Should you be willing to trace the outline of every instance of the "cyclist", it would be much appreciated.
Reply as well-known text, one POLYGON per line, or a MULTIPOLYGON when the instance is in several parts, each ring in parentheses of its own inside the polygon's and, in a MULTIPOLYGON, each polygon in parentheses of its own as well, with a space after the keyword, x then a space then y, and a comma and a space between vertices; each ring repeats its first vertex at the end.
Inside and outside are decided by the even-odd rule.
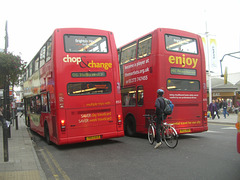
POLYGON ((161 141, 162 141, 160 135, 161 124, 164 119, 166 118, 164 114, 164 110, 165 104, 163 98, 162 99, 164 92, 164 90, 160 89, 158 89, 157 92, 157 98, 155 102, 156 112, 157 117, 156 120, 156 138, 157 142, 154 148, 156 149, 157 148, 162 144, 161 141))

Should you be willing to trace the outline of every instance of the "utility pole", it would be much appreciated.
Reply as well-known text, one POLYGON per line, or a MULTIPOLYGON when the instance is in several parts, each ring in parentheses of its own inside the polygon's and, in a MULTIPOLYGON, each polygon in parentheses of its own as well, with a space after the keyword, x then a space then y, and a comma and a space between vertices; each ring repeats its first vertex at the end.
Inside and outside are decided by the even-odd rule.
POLYGON ((206 43, 207 49, 206 47, 207 52, 208 68, 208 81, 209 87, 208 85, 209 93, 209 105, 212 101, 212 91, 211 76, 211 62, 209 56, 209 33, 207 29, 207 16, 206 14, 206 19, 205 24, 206 30, 205 34, 206 38, 206 43))
POLYGON ((8 41, 8 23, 6 20, 5 29, 5 47, 4 51, 7 55, 8 41))
MULTIPOLYGON (((4 98, 4 110, 3 114, 5 118, 4 117, 3 124, 3 138, 4 156, 4 162, 8 162, 9 161, 8 144, 8 139, 10 136, 9 131, 10 133, 10 124, 7 123, 10 121, 10 105, 9 88, 9 75, 5 75, 4 86, 4 94, 3 92, 4 98)), ((5 47, 4 51, 7 55, 8 41, 8 35, 7 26, 7 22, 6 20, 5 30, 6 34, 5 35, 5 47)))
MULTIPOLYGON (((7 121, 8 120, 9 122, 10 118, 10 104, 9 89, 9 75, 6 75, 4 86, 4 115, 7 121)), ((8 41, 8 21, 6 21, 5 28, 5 47, 4 51, 7 55, 8 41)))

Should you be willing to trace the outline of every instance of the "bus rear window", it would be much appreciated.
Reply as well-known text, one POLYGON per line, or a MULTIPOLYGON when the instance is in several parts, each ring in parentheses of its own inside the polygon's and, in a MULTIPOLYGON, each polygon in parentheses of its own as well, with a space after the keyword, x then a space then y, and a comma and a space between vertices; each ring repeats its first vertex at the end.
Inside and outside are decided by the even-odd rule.
POLYGON ((194 54, 198 54, 197 47, 197 40, 195 39, 179 36, 172 35, 166 34, 165 36, 166 50, 170 51, 174 51, 178 52, 194 54))
POLYGON ((67 89, 68 95, 85 95, 102 94, 108 94, 112 92, 111 82, 79 82, 77 83, 70 83, 67 85, 67 89))
POLYGON ((199 91, 200 89, 200 82, 198 80, 194 80, 178 79, 168 79, 167 82, 167 89, 170 91, 199 91))
POLYGON ((81 35, 64 35, 64 42, 65 52, 70 53, 106 53, 108 52, 107 39, 107 38, 103 36, 99 36, 81 35))

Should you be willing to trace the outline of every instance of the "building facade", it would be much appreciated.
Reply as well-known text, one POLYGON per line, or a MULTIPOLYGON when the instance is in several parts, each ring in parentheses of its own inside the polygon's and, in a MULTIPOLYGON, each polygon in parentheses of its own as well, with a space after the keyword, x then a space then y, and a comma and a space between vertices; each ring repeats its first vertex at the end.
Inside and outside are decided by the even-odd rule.
MULTIPOLYGON (((221 103, 223 100, 224 99, 227 101, 228 105, 228 110, 229 112, 234 111, 234 108, 239 108, 240 106, 240 73, 232 73, 234 74, 229 74, 227 84, 224 84, 224 79, 219 76, 218 77, 214 76, 211 78, 212 92, 212 99, 216 100, 216 99, 221 103)), ((207 78, 208 96, 209 98, 209 82, 207 78)), ((208 104, 210 103, 208 97, 208 104)))

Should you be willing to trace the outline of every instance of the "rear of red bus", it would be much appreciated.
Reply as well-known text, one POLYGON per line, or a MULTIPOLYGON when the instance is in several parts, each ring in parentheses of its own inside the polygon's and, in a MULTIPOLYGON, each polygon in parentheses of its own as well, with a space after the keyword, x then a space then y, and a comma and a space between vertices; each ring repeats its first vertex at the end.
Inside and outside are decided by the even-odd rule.
POLYGON ((124 136, 122 117, 121 100, 120 83, 117 53, 114 37, 112 32, 92 29, 72 28, 74 29, 57 29, 54 31, 53 44, 54 75, 55 82, 56 112, 56 117, 51 130, 49 130, 50 136, 50 140, 57 144, 66 144, 82 142, 124 136))
POLYGON ((201 37, 198 35, 183 31, 168 29, 158 29, 160 46, 165 47, 162 53, 157 55, 159 66, 158 64, 157 76, 166 81, 162 82, 160 79, 159 88, 165 89, 165 93, 164 96, 171 100, 175 104, 173 114, 167 117, 167 122, 174 124, 179 134, 202 132, 208 130, 207 119, 207 91, 206 78, 205 57, 201 37))

